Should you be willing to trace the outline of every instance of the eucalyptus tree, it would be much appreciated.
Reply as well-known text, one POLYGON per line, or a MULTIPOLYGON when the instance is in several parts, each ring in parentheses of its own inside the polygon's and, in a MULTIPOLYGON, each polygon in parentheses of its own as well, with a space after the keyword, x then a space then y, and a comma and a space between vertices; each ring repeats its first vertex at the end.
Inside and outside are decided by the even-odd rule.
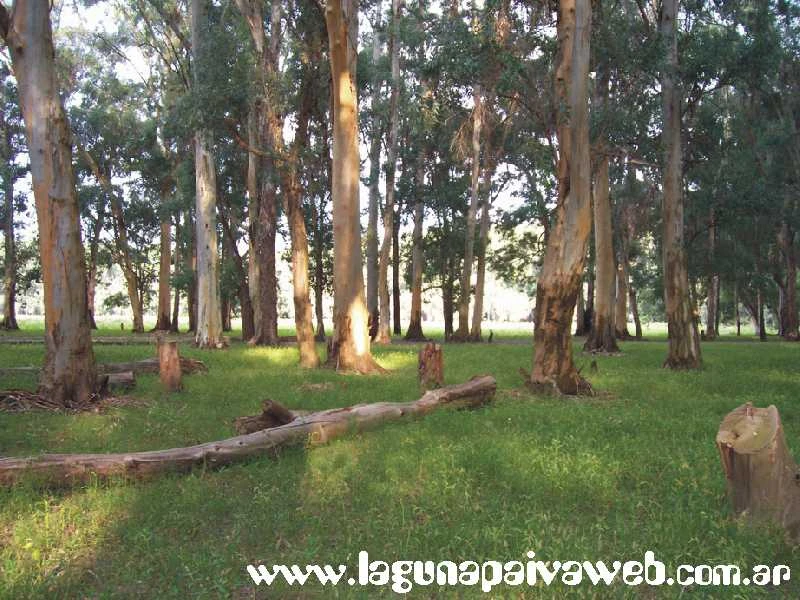
POLYGON ((362 266, 361 237, 359 218, 359 187, 358 104, 356 78, 358 27, 358 0, 329 0, 325 5, 325 18, 328 35, 332 91, 333 144, 332 161, 332 188, 334 243, 334 333, 329 348, 328 363, 340 370, 351 370, 366 373, 382 370, 370 353, 369 317, 365 299, 362 266))
POLYGON ((589 136, 588 87, 592 8, 587 0, 561 0, 559 7, 558 32, 559 47, 555 76, 555 96, 559 109, 558 120, 559 155, 558 166, 558 204, 556 208, 555 223, 549 235, 542 269, 537 285, 534 325, 534 358, 529 384, 532 388, 570 394, 590 392, 591 388, 580 375, 572 361, 571 322, 583 271, 591 225, 591 184, 589 136))
POLYGON ((59 93, 54 62, 54 52, 49 3, 43 0, 17 0, 10 9, 0 5, 0 32, 10 52, 13 70, 18 83, 19 101, 25 127, 34 196, 37 211, 45 312, 45 357, 38 391, 63 407, 83 406, 90 401, 95 391, 96 371, 89 326, 85 283, 86 277, 80 227, 78 201, 73 170, 69 126, 59 93))

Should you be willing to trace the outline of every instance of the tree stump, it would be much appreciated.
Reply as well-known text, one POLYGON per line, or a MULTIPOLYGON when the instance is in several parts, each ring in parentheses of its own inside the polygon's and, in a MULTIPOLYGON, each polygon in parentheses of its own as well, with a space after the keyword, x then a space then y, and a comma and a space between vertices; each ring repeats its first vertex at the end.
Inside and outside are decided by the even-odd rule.
POLYGON ((772 521, 785 528, 794 541, 800 540, 800 472, 786 444, 779 414, 775 406, 755 408, 749 402, 730 412, 721 423, 716 440, 728 486, 728 492, 734 511, 755 522, 772 521))
POLYGON ((178 343, 175 341, 167 341, 159 340, 158 345, 159 372, 162 385, 166 391, 171 392, 182 390, 182 374, 181 363, 178 350, 178 343))
POLYGON ((441 346, 429 341, 419 352, 418 373, 420 385, 424 389, 428 389, 441 387, 444 383, 443 370, 443 351, 441 346))

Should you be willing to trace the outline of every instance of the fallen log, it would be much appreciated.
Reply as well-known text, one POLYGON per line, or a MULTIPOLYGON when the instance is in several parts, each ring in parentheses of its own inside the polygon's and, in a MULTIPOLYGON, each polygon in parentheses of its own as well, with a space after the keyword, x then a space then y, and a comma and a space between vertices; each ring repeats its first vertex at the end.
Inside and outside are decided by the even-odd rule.
MULTIPOLYGON (((104 392, 108 392, 133 389, 135 386, 135 374, 131 371, 116 373, 101 375, 100 389, 104 392)), ((101 393, 101 397, 107 394, 101 393)))
POLYGON ((398 403, 374 403, 321 411, 298 417, 287 424, 249 434, 188 447, 165 450, 114 454, 57 454, 23 458, 0 458, 0 485, 13 485, 22 475, 31 474, 41 482, 57 486, 66 486, 92 479, 119 476, 146 478, 160 473, 189 470, 195 466, 218 467, 256 455, 273 455, 282 448, 303 443, 318 445, 351 432, 360 432, 387 422, 402 420, 425 415, 438 408, 472 408, 486 404, 493 398, 496 387, 496 380, 490 376, 478 376, 463 384, 449 386, 427 392, 417 401, 398 403))
POLYGON ((800 541, 800 472, 786 444, 779 414, 776 407, 754 408, 751 403, 746 403, 730 412, 721 423, 716 437, 716 441, 727 482, 728 492, 735 512, 756 523, 773 522, 784 528, 792 539, 800 541))
MULTIPOLYGON (((136 361, 117 363, 98 364, 97 367, 98 374, 107 374, 127 372, 132 372, 135 374, 158 374, 160 370, 158 357, 136 361)), ((200 360, 181 357, 180 360, 181 372, 185 375, 208 371, 207 366, 200 360)), ((38 374, 41 368, 33 366, 22 366, 20 367, 7 367, 0 369, 0 375, 38 374)))

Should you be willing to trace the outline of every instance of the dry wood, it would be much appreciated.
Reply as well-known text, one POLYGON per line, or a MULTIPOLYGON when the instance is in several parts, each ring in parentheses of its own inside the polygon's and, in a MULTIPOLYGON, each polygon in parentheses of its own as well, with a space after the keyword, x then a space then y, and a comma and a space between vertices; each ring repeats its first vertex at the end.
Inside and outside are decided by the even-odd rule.
MULTIPOLYGON (((131 371, 123 372, 103 375, 99 379, 100 389, 104 392, 108 392, 120 390, 129 390, 135 388, 135 374, 131 371)), ((103 392, 101 395, 105 395, 103 392)))
POLYGON ((443 350, 441 346, 429 341, 419 352, 418 369, 419 382, 423 389, 440 387, 444 384, 443 367, 443 350))
POLYGON ((784 527, 793 539, 800 540, 800 472, 786 444, 779 414, 775 406, 764 408, 754 408, 750 402, 731 411, 721 423, 716 440, 728 486, 728 492, 735 511, 756 522, 773 521, 784 527))
POLYGON ((43 482, 53 485, 69 485, 98 477, 128 476, 142 478, 170 471, 185 471, 199 465, 216 467, 262 454, 273 454, 281 448, 302 443, 318 445, 351 432, 360 432, 384 423, 423 416, 438 408, 474 408, 485 404, 493 398, 496 387, 496 380, 490 376, 478 376, 465 383, 426 392, 420 399, 411 402, 366 404, 318 412, 297 418, 285 425, 223 440, 182 448, 134 453, 102 454, 45 455, 37 457, 0 459, 0 483, 12 486, 24 473, 39 476, 43 482))
POLYGON ((158 354, 160 381, 165 390, 169 392, 178 391, 182 389, 182 380, 181 382, 182 369, 178 349, 178 343, 173 341, 161 341, 158 346, 158 354))
POLYGON ((274 400, 266 399, 262 406, 262 413, 258 415, 240 417, 234 420, 234 430, 240 434, 247 434, 262 430, 276 427, 287 424, 294 420, 297 415, 274 400))

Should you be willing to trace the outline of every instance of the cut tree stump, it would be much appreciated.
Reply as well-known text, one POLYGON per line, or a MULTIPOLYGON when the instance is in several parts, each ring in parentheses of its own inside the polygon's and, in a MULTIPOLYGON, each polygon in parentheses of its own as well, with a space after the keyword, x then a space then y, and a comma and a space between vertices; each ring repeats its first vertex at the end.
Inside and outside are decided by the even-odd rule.
POLYGON ((112 392, 124 390, 129 390, 135 388, 135 374, 131 371, 100 375, 99 387, 101 396, 105 396, 112 392))
POLYGON ((262 405, 262 413, 258 415, 240 417, 234 420, 234 430, 239 434, 248 434, 262 430, 276 427, 287 424, 294 420, 296 416, 294 413, 279 403, 267 398, 262 405))
POLYGON ((166 391, 171 392, 180 391, 182 388, 182 368, 178 350, 178 343, 175 341, 159 341, 158 346, 158 356, 160 380, 163 387, 166 391))
POLYGON ((287 424, 245 435, 183 448, 144 452, 113 454, 67 454, 22 458, 0 458, 0 484, 12 485, 24 474, 34 475, 39 482, 57 486, 66 486, 92 479, 119 476, 143 478, 170 471, 186 471, 195 466, 217 467, 257 455, 274 454, 281 448, 304 443, 317 445, 352 432, 364 431, 387 422, 405 420, 425 415, 439 408, 472 408, 484 405, 493 399, 497 382, 490 376, 478 376, 465 383, 426 392, 420 399, 411 402, 365 404, 313 413, 305 416, 299 416, 287 424))
POLYGON ((734 511, 755 522, 772 521, 782 526, 793 540, 800 541, 800 472, 786 444, 779 414, 776 407, 754 408, 750 402, 731 411, 721 423, 716 440, 727 482, 728 492, 734 511))
POLYGON ((441 346, 429 341, 419 352, 418 363, 418 375, 420 384, 423 389, 428 389, 440 387, 444 384, 443 367, 443 351, 441 346))

